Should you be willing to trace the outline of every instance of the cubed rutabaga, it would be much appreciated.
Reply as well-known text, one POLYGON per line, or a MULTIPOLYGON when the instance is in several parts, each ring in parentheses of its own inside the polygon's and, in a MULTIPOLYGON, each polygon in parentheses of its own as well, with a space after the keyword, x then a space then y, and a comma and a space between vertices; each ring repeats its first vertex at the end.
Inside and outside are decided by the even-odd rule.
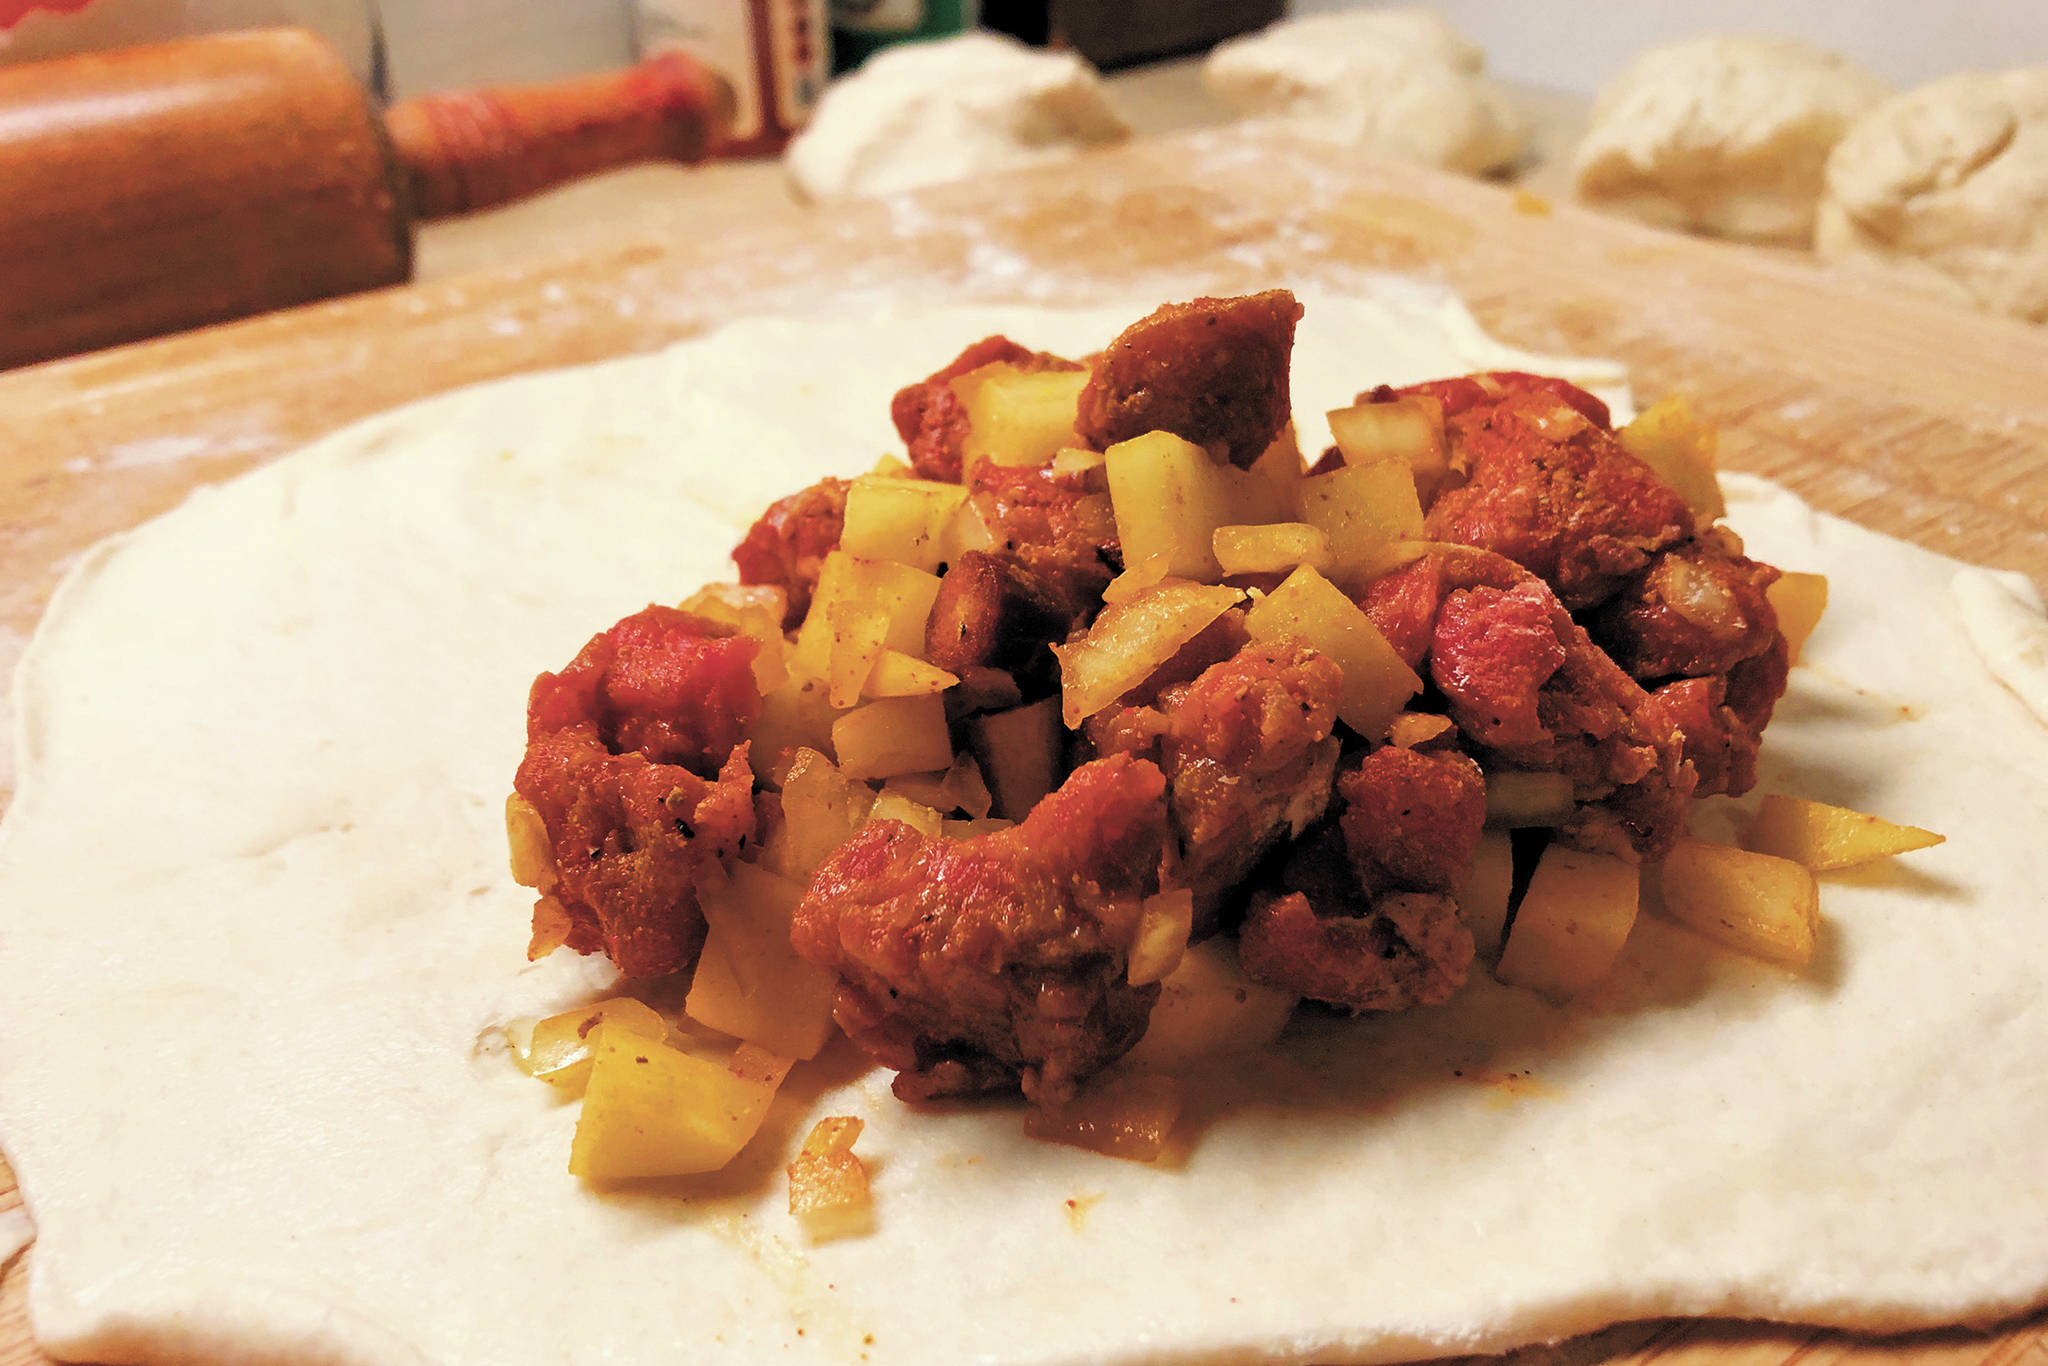
POLYGON ((1337 663, 1344 676, 1337 707, 1339 718, 1366 739, 1381 739, 1408 699, 1421 690, 1422 680, 1403 662, 1366 614, 1348 597, 1315 570, 1304 566, 1252 607, 1245 620, 1253 639, 1273 641, 1296 638, 1337 663))
POLYGON ((869 475, 855 479, 849 487, 839 549, 856 557, 898 562, 926 572, 934 572, 946 558, 946 537, 966 497, 966 488, 957 484, 918 479, 869 475))
POLYGON ((1571 997, 1605 977, 1619 956, 1637 916, 1640 884, 1638 866, 1610 856, 1590 853, 1554 843, 1545 849, 1516 912, 1494 975, 1503 983, 1528 988, 1553 997, 1571 997))
POLYGON ((883 647, 922 658, 926 624, 939 588, 938 576, 892 561, 861 558, 839 549, 826 556, 812 603, 797 636, 790 662, 791 675, 805 679, 823 679, 835 685, 852 679, 846 706, 864 683, 883 647))
POLYGON ((943 701, 936 695, 874 700, 840 716, 832 725, 832 741, 838 765, 848 777, 865 780, 880 780, 904 774, 927 772, 950 767, 953 756, 943 701))
POLYGON ((1945 836, 1918 827, 1899 825, 1862 812, 1799 798, 1773 794, 1763 798, 1759 810, 1742 831, 1741 842, 1746 849, 1795 861, 1816 872, 1841 869, 1945 843, 1945 836))
POLYGON ((1812 870, 1791 860, 1693 839, 1681 839, 1657 871, 1661 910, 1666 916, 1740 953, 1795 968, 1811 960, 1818 938, 1818 893, 1812 870))
POLYGON ((1302 520, 1324 531, 1330 543, 1333 565, 1330 579, 1353 590, 1423 554, 1424 521, 1412 472, 1404 461, 1384 460, 1371 465, 1350 465, 1302 480, 1302 520))
POLYGON ((1789 661, 1797 663, 1809 638, 1824 614, 1828 599, 1828 582, 1824 575, 1786 571, 1765 589, 1766 596, 1777 617, 1779 630, 1787 641, 1789 661))
POLYGON ((1033 466, 1048 463, 1060 449, 1077 445, 1075 430, 1079 396, 1088 379, 1088 371, 1028 371, 1006 362, 993 362, 950 381, 968 417, 968 432, 963 445, 963 481, 978 461, 985 458, 1007 466, 1033 466))
POLYGON ((1726 515, 1726 507, 1715 470, 1718 433, 1713 424, 1698 417, 1684 396, 1672 395, 1658 401, 1621 429, 1618 435, 1625 450, 1651 468, 1686 503, 1703 528, 1726 515))
POLYGON ((1167 432, 1155 432, 1113 445, 1106 453, 1106 471, 1119 539, 1126 566, 1148 566, 1161 575, 1213 584, 1222 574, 1211 546, 1217 527, 1245 520, 1234 469, 1213 459, 1204 449, 1167 432))
POLYGON ((803 1059, 814 1057, 831 1034, 836 975, 798 956, 790 943, 790 925, 806 884, 750 864, 735 864, 725 885, 701 889, 700 900, 709 927, 685 1004, 685 1012, 700 1024, 755 1044, 779 1056, 803 1059))
POLYGON ((1430 395, 1406 395, 1382 402, 1368 402, 1329 412, 1328 420, 1334 439, 1348 466, 1370 466, 1390 459, 1407 465, 1419 496, 1429 498, 1449 474, 1441 401, 1430 395))

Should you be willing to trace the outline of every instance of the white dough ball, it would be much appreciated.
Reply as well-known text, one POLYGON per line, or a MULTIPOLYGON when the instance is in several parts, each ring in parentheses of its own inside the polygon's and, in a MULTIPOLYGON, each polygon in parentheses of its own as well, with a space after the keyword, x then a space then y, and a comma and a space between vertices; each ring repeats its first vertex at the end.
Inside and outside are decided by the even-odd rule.
POLYGON ((1814 243, 1828 260, 1880 259, 1904 267, 1947 294, 1988 310, 2036 322, 2048 321, 2048 66, 1994 73, 1964 73, 1931 84, 1885 103, 1853 128, 1830 156, 1814 243))
POLYGON ((1828 153, 1855 121, 1890 93, 1883 82, 1840 56, 1790 40, 1755 37, 1707 37, 1676 42, 1643 52, 1606 86, 1595 101, 1589 130, 1577 149, 1572 170, 1580 198, 1664 226, 1748 240, 1804 245, 1810 241, 1828 153))
POLYGON ((1305 133, 1402 160, 1469 173, 1488 172, 1512 161, 1524 145, 1521 122, 1500 90, 1481 76, 1483 53, 1434 12, 1424 9, 1372 9, 1318 15, 1287 21, 1218 46, 1202 71, 1210 90, 1243 116, 1282 121, 1305 133))
POLYGON ((886 48, 828 88, 808 127, 788 147, 784 161, 802 191, 815 198, 882 195, 1071 155, 1079 148, 1123 140, 1130 130, 1108 101, 1102 81, 1092 68, 1072 54, 1041 52, 1008 38, 972 32, 952 38, 886 48))

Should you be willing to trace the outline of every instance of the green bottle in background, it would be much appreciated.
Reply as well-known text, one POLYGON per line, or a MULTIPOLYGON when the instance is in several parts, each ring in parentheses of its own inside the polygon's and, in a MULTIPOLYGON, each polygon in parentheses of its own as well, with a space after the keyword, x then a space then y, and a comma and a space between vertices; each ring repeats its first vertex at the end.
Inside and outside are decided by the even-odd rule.
POLYGON ((833 68, 836 73, 853 69, 875 50, 895 43, 951 35, 975 27, 979 21, 979 0, 830 0, 833 35, 833 68))

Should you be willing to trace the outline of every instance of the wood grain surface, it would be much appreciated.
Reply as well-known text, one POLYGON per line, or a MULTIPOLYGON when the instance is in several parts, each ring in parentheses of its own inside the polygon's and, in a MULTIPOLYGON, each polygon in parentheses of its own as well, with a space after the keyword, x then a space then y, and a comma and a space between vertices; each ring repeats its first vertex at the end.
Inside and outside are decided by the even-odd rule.
MULTIPOLYGON (((1723 425, 1723 463, 1778 478, 1819 506, 1954 556, 2048 577, 2048 330, 1967 314, 1878 277, 1851 278, 1782 254, 1685 239, 1415 169, 1359 163, 1347 153, 1240 130, 1212 130, 1096 154, 1067 166, 681 240, 374 294, 0 376, 0 668, 11 668, 58 576, 85 546, 171 507, 194 485, 230 476, 363 415, 475 380, 655 348, 735 316, 976 298, 1061 303, 1136 300, 1284 284, 1332 287, 1387 269, 1432 275, 1460 291, 1489 330, 1518 346, 1618 356, 1645 397, 1682 389, 1723 425)), ((1527 1366, 1588 1366, 1594 1362, 1759 1366, 1864 1361, 1892 1366, 2048 1366, 2048 1314, 1987 1334, 1949 1330, 1884 1341, 1802 1329, 1698 1321, 1633 1324, 1512 1357, 1527 1366)), ((44 1366, 28 1335, 22 1296, 32 1249, 0 1278, 0 1366, 44 1366)), ((0 1167, 0 1225, 20 1198, 0 1167)))

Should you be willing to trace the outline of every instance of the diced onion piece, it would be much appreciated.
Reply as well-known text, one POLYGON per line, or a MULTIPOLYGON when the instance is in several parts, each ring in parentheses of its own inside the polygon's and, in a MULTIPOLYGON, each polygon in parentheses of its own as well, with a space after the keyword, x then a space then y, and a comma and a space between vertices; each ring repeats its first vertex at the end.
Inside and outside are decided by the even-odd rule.
POLYGON ((724 1167, 756 1133, 784 1073, 758 1064, 759 1054, 742 1047, 726 1065, 638 1035, 605 1027, 594 1034, 593 1063, 570 1154, 570 1173, 595 1182, 711 1172, 724 1167))
POLYGON ((1790 661, 1796 663, 1800 658, 1804 645, 1824 614, 1828 598, 1828 584, 1824 575, 1787 571, 1766 588, 1766 596, 1778 619, 1778 625, 1788 644, 1790 661))
POLYGON ((972 551, 993 551, 999 547, 999 539, 989 526, 980 506, 971 499, 963 503, 942 534, 941 543, 942 561, 948 564, 956 562, 962 554, 972 551))
POLYGON ((1047 698, 1031 704, 975 717, 969 724, 969 740, 993 801, 990 810, 1010 821, 1020 820, 1058 784, 1065 739, 1060 716, 1060 698, 1047 698))
POLYGON ((537 961, 566 945, 575 927, 575 921, 566 908, 553 895, 545 895, 537 899, 533 910, 531 934, 528 949, 528 961, 537 961))
POLYGON ((783 780, 781 795, 782 821, 768 838, 763 850, 762 863, 772 873, 806 882, 814 870, 865 820, 875 796, 868 784, 847 778, 826 756, 810 748, 799 748, 783 780))
POLYGON ((1388 735, 1390 744, 1404 748, 1417 748, 1455 731, 1455 723, 1447 716, 1422 712, 1402 712, 1390 725, 1388 735))
POLYGON ((522 1030, 523 1039, 511 1035, 515 1062, 526 1074, 569 1092, 582 1089, 591 1070, 592 1038, 600 1025, 658 1041, 667 1038, 667 1023, 656 1011, 635 999, 620 996, 534 1021, 529 1030, 522 1030))
POLYGON ((1103 600, 1105 606, 1125 603, 1164 582, 1169 576, 1170 557, 1165 551, 1158 551, 1140 561, 1127 561, 1125 570, 1111 581, 1104 589, 1103 600))
POLYGON ((1252 638, 1264 640, 1298 639, 1334 661, 1344 673, 1337 709, 1340 719, 1366 739, 1380 739, 1409 698, 1421 690, 1422 683, 1358 606, 1316 570, 1304 566, 1252 607, 1246 620, 1252 638))
POLYGON ((861 689, 861 695, 870 699, 915 696, 941 693, 959 682, 958 676, 912 655, 885 648, 880 651, 861 689))
POLYGON ((1473 935, 1478 956, 1490 964, 1500 956, 1512 891, 1513 863, 1511 837, 1503 830, 1487 830, 1482 833, 1464 882, 1455 895, 1459 912, 1473 935))
POLYGON ((828 754, 832 749, 832 726, 843 710, 832 707, 827 686, 823 679, 803 679, 792 675, 782 686, 763 696, 761 714, 752 734, 750 762, 758 778, 772 785, 780 784, 794 754, 803 748, 828 754))
POLYGON ((736 628, 742 634, 754 639, 759 647, 753 663, 756 685, 764 694, 780 685, 786 677, 788 647, 782 628, 787 593, 776 585, 707 584, 680 605, 681 609, 736 628))
POLYGON ((1125 1058, 1130 1065, 1169 1071, 1181 1070, 1205 1060, 1261 1048, 1276 1039, 1292 1015, 1299 998, 1290 993, 1256 983, 1243 972, 1234 946, 1227 937, 1214 937, 1188 947, 1175 968, 1164 979, 1144 1035, 1125 1058))
POLYGON ((1086 370, 1029 372, 1007 362, 995 362, 955 378, 951 383, 968 417, 968 433, 963 445, 963 480, 978 460, 985 458, 1009 467, 1047 464, 1059 449, 1076 445, 1075 428, 1080 393, 1089 378, 1086 370))
POLYGON ((1741 843, 1749 850, 1792 860, 1818 872, 1841 869, 1945 843, 1945 836, 1917 827, 1896 824, 1865 813, 1790 796, 1770 795, 1763 798, 1759 811, 1742 832, 1741 843))
POLYGON ((1487 824, 1496 828, 1555 828, 1568 822, 1576 810, 1572 780, 1567 775, 1553 771, 1497 769, 1485 773, 1487 824))
POLYGON ((1034 1109, 1025 1117, 1025 1133, 1034 1138, 1066 1144, 1133 1161, 1154 1162, 1160 1156, 1184 1103, 1180 1085, 1170 1077, 1148 1073, 1120 1072, 1098 1075, 1086 1082, 1071 1100, 1060 1106, 1034 1109))
POLYGON ((1703 526, 1719 520, 1727 511, 1715 470, 1718 433, 1714 425, 1699 418, 1683 396, 1671 395, 1654 404, 1621 429, 1618 435, 1625 450, 1647 465, 1680 496, 1703 526))
POLYGON ((700 901, 709 927, 685 1004, 685 1012, 698 1023, 791 1058, 814 1058, 833 1030, 832 1004, 837 985, 835 974, 800 957, 790 945, 790 926, 805 884, 742 862, 734 865, 724 886, 701 888, 700 901))
POLYGON ((851 778, 877 780, 909 773, 925 772, 951 766, 952 752, 943 702, 937 695, 874 700, 842 715, 832 724, 832 741, 841 771, 851 778))
POLYGON ((1162 892, 1145 899, 1128 960, 1128 981, 1133 986, 1143 986, 1164 979, 1177 967, 1186 949, 1193 918, 1193 896, 1189 889, 1182 888, 1162 892))
POLYGON ((506 798, 505 819, 510 855, 510 870, 516 884, 536 889, 544 894, 552 892, 559 880, 559 872, 543 819, 536 807, 515 792, 506 798))
POLYGON ((1449 472, 1441 401, 1430 395, 1410 395, 1383 402, 1369 402, 1330 412, 1327 417, 1335 442, 1349 466, 1366 466, 1389 460, 1399 460, 1408 466, 1419 494, 1427 497, 1439 487, 1449 472))
POLYGON ((813 1243, 870 1233, 873 1228, 873 1208, 867 1169, 852 1149, 864 1126, 858 1117, 834 1116, 819 1120, 806 1138, 797 1157, 786 1167, 789 1181, 789 1210, 813 1243))
POLYGON ((1287 573, 1304 564, 1326 574, 1334 564, 1328 536, 1320 528, 1298 522, 1257 525, 1235 525, 1219 527, 1213 535, 1212 548, 1223 575, 1287 573))
POLYGON ((899 793, 884 790, 877 798, 869 814, 869 821, 894 820, 910 826, 924 834, 936 836, 942 833, 943 821, 938 811, 899 793))
POLYGON ((1106 607, 1086 634, 1068 645, 1053 647, 1061 663, 1063 720, 1071 729, 1143 682, 1185 644, 1246 596, 1240 589, 1168 581, 1127 601, 1106 607))
POLYGON ((945 772, 903 775, 890 779, 883 788, 883 796, 896 795, 930 808, 939 813, 964 812, 971 818, 986 817, 991 807, 992 797, 981 776, 978 763, 971 754, 962 753, 956 756, 952 767, 945 772))
POLYGON ((1570 997, 1606 976, 1619 955, 1638 914, 1639 868, 1619 859, 1554 844, 1545 849, 1515 915, 1495 975, 1498 980, 1555 997, 1570 997))
POLYGON ((1302 520, 1326 532, 1335 564, 1330 579, 1354 589, 1420 556, 1425 523, 1412 471, 1404 462, 1387 460, 1370 465, 1350 465, 1302 480, 1302 520))
POLYGON ((812 614, 829 616, 830 640, 826 678, 828 703, 835 709, 850 708, 863 696, 866 684, 885 650, 884 641, 889 634, 890 620, 884 605, 839 599, 830 603, 822 612, 815 608, 812 614))
POLYGON ((1079 473, 1102 468, 1107 460, 1103 453, 1083 448, 1067 447, 1056 452, 1052 461, 1053 468, 1062 473, 1079 473))
POLYGON ((1661 907, 1668 917, 1739 953, 1789 966, 1798 967, 1810 961, 1818 936, 1818 893, 1812 870, 1792 860, 1692 839, 1681 840, 1660 867, 1661 907))
POLYGON ((855 479, 849 487, 839 548, 852 556, 898 562, 931 573, 944 562, 945 536, 966 497, 966 489, 959 484, 907 478, 870 475, 855 479))
POLYGON ((1164 556, 1164 574, 1213 584, 1221 573, 1211 546, 1216 527, 1243 521, 1233 468, 1215 461, 1203 448, 1171 434, 1157 431, 1111 446, 1104 457, 1118 537, 1127 565, 1143 565, 1164 556))
MULTIPOLYGON (((809 612, 798 632, 790 663, 791 672, 800 677, 832 680, 835 663, 849 671, 856 666, 844 662, 858 657, 873 629, 862 624, 880 616, 886 623, 879 645, 921 658, 927 621, 939 587, 938 576, 893 561, 865 559, 837 549, 826 557, 809 612), (844 645, 837 640, 839 630, 861 630, 859 638, 844 645)), ((867 675, 862 669, 853 680, 854 694, 867 675)))

